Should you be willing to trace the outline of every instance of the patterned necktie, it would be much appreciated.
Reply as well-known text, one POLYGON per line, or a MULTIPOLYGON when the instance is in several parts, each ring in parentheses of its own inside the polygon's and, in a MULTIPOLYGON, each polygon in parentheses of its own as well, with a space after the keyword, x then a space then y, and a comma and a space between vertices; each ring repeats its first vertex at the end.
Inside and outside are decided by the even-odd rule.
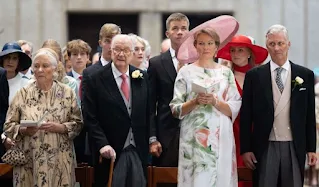
POLYGON ((82 76, 77 77, 80 79, 79 93, 79 96, 81 100, 82 98, 82 76))
POLYGON ((277 72, 276 78, 275 80, 278 87, 281 93, 283 92, 284 88, 283 82, 281 76, 281 72, 282 74, 283 69, 282 67, 278 67, 275 69, 277 72))
POLYGON ((123 94, 127 101, 129 101, 130 94, 128 93, 130 93, 129 88, 127 81, 127 79, 126 74, 122 74, 121 76, 122 80, 121 89, 123 93, 123 94))

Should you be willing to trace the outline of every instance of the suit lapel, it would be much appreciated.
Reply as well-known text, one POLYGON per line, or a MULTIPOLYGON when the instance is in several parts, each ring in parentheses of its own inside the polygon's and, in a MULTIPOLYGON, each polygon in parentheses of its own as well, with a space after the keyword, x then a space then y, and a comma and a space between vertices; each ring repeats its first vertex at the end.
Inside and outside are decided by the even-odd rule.
POLYGON ((297 76, 300 76, 298 70, 297 66, 293 63, 290 61, 291 66, 291 99, 292 101, 298 91, 298 90, 296 87, 294 90, 294 83, 292 83, 292 81, 294 81, 297 76))
POLYGON ((268 62, 267 64, 261 67, 261 71, 259 75, 259 79, 261 84, 260 84, 263 88, 264 89, 264 93, 268 102, 271 107, 272 111, 274 111, 273 95, 272 88, 271 76, 270 67, 270 63, 268 62))
POLYGON ((162 64, 169 75, 169 76, 174 83, 177 75, 177 74, 170 52, 170 50, 167 50, 164 54, 163 52, 162 59, 162 64))
POLYGON ((114 100, 125 113, 129 116, 127 109, 122 96, 116 82, 112 71, 111 64, 110 62, 109 64, 104 67, 103 67, 105 71, 102 72, 106 72, 101 75, 101 80, 103 84, 107 91, 114 100))
POLYGON ((138 77, 138 79, 131 78, 133 77, 131 76, 133 71, 137 70, 136 68, 130 65, 129 67, 129 71, 131 87, 131 105, 132 109, 131 112, 131 116, 133 116, 133 113, 139 110, 136 109, 137 103, 137 101, 139 97, 143 97, 139 94, 141 90, 140 83, 141 85, 141 83, 138 77))

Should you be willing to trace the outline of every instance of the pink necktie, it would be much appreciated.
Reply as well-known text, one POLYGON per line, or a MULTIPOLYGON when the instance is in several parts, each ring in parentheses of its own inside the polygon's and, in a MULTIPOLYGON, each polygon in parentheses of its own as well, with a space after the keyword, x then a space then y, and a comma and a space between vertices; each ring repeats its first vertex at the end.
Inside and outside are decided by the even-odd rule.
POLYGON ((79 78, 81 81, 80 80, 79 92, 79 96, 81 100, 82 98, 82 76, 79 76, 79 78))
POLYGON ((122 80, 121 89, 124 95, 128 102, 129 100, 129 95, 130 97, 129 93, 130 95, 129 91, 130 93, 129 88, 129 86, 128 86, 126 74, 122 74, 121 76, 122 80))

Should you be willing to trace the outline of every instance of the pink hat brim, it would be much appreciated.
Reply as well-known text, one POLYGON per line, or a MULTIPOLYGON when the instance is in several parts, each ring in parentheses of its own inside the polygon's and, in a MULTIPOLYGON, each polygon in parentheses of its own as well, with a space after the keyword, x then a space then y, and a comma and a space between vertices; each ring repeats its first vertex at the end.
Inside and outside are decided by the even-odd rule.
POLYGON ((186 63, 191 63, 196 61, 199 57, 195 47, 194 46, 194 34, 198 31, 202 29, 209 28, 213 29, 216 31, 220 38, 220 44, 219 49, 223 48, 232 38, 237 32, 239 28, 239 24, 235 18, 231 16, 227 15, 223 15, 203 23, 190 31, 186 36, 184 40, 180 46, 177 53, 177 58, 179 62, 186 63))

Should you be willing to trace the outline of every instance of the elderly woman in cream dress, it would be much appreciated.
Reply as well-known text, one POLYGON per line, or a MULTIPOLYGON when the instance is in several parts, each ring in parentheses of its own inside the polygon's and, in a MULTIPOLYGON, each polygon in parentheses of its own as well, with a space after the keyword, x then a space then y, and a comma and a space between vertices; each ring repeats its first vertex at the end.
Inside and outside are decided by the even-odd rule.
POLYGON ((34 82, 18 91, 9 107, 6 121, 4 125, 4 130, 9 138, 14 139, 17 145, 20 149, 25 151, 26 156, 31 161, 22 166, 16 166, 13 170, 13 182, 14 186, 21 187, 41 186, 42 187, 56 187, 60 186, 67 187, 73 187, 75 184, 75 167, 73 147, 73 140, 80 132, 83 124, 80 110, 77 103, 74 91, 66 85, 58 82, 53 79, 58 60, 50 49, 42 48, 34 56, 32 67, 35 77, 34 82), (40 126, 36 127, 26 127, 20 124, 20 120, 29 120, 38 121, 46 114, 40 126))

